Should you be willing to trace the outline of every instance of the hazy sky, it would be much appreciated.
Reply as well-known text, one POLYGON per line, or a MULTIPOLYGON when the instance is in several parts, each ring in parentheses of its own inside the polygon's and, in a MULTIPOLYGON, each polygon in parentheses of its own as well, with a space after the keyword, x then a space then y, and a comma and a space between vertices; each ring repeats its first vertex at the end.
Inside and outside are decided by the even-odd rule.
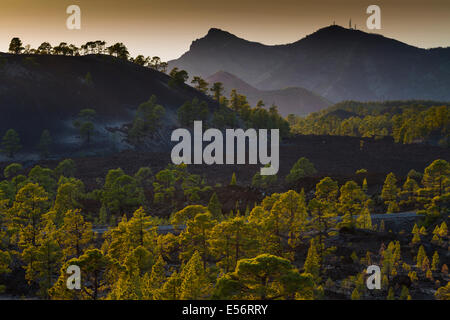
POLYGON ((450 46, 450 0, 387 0, 383 1, 349 0, 315 0, 311 1, 293 0, 122 0, 0 0, 0 51, 6 51, 12 36, 19 36, 24 43, 36 48, 42 41, 49 41, 53 46, 62 41, 79 45, 91 40, 105 40, 110 44, 114 42, 124 42, 132 54, 158 55, 165 60, 176 58, 186 51, 193 40, 204 36, 211 27, 221 28, 249 40, 261 42, 265 44, 280 44, 296 41, 320 28, 332 24, 334 20, 339 25, 348 26, 349 17, 359 30, 366 31, 366 8, 371 4, 378 4, 381 9, 382 29, 376 32, 419 47, 450 46), (81 30, 69 31, 66 27, 66 8, 74 3, 81 7, 82 23, 81 30))

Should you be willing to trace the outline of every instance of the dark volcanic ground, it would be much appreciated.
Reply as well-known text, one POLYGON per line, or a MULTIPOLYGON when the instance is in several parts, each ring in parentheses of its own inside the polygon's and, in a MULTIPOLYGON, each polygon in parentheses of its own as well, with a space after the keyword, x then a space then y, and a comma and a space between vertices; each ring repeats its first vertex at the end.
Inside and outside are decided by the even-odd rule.
MULTIPOLYGON (((369 186, 382 184, 387 173, 394 172, 399 179, 403 179, 412 168, 420 172, 433 161, 440 158, 450 161, 450 150, 438 147, 414 144, 406 145, 394 143, 391 138, 377 140, 366 138, 362 138, 331 136, 297 136, 285 140, 280 147, 280 168, 278 174, 278 182, 282 182, 294 163, 301 157, 306 157, 313 162, 318 172, 317 177, 302 179, 297 186, 292 187, 309 189, 313 187, 322 176, 330 176, 343 182, 349 179, 359 180, 362 178, 355 175, 355 171, 363 168, 368 171, 367 178, 369 186)), ((170 161, 170 152, 139 152, 128 150, 108 156, 100 157, 73 158, 77 166, 77 177, 84 181, 89 190, 97 186, 96 178, 104 178, 108 170, 120 167, 128 174, 134 174, 140 167, 147 166, 151 167, 154 173, 166 167, 170 161)), ((231 178, 232 173, 236 172, 238 185, 247 185, 251 183, 251 179, 262 165, 188 165, 189 172, 202 175, 206 178, 208 184, 213 185, 217 183, 227 185, 231 178)), ((56 166, 59 160, 37 161, 41 165, 52 168, 56 166)), ((28 162, 27 164, 30 168, 36 162, 28 162)), ((0 168, 4 168, 8 163, 1 163, 0 168)), ((284 189, 286 185, 280 186, 284 189)))

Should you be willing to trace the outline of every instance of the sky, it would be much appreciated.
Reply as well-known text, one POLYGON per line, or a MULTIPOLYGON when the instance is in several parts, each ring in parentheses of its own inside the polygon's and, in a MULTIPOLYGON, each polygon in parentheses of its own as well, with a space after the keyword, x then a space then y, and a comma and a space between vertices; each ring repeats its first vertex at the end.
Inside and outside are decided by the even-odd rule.
POLYGON ((347 27, 350 19, 362 31, 379 33, 412 45, 424 48, 443 46, 450 46, 450 0, 317 0, 312 1, 292 0, 125 0, 0 0, 0 51, 7 51, 11 37, 20 37, 24 43, 36 47, 45 40, 56 46, 62 41, 79 46, 87 41, 104 40, 109 44, 122 41, 128 48, 132 55, 159 56, 165 61, 177 58, 187 51, 192 41, 202 37, 213 27, 228 31, 242 38, 270 45, 294 42, 323 27, 334 23, 347 27), (366 26, 367 13, 366 8, 372 4, 380 5, 381 13, 381 30, 368 30, 366 26), (81 30, 68 30, 66 26, 67 15, 66 8, 75 4, 81 8, 81 30))

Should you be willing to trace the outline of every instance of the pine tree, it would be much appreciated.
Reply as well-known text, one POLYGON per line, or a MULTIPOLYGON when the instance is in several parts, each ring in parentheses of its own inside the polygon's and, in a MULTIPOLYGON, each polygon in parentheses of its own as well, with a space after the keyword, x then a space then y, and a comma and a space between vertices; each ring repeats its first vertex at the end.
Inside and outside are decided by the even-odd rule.
POLYGON ((39 142, 37 146, 38 149, 41 157, 42 159, 46 159, 49 157, 50 151, 50 146, 52 142, 51 135, 50 137, 50 133, 48 130, 44 130, 41 135, 39 142))
POLYGON ((399 190, 396 184, 397 184, 397 180, 394 174, 392 172, 387 175, 382 190, 381 197, 385 202, 386 205, 388 205, 388 213, 394 212, 398 210, 398 206, 397 202, 399 190))
POLYGON ((343 216, 341 226, 354 227, 355 225, 356 219, 362 212, 366 204, 367 199, 367 195, 363 192, 361 188, 356 182, 352 181, 347 181, 340 189, 339 204, 339 208, 343 216))
POLYGON ((416 266, 420 268, 422 267, 423 261, 426 256, 426 253, 424 248, 422 244, 419 248, 418 253, 416 259, 416 266))
POLYGON ((422 271, 426 271, 430 269, 430 263, 429 258, 425 255, 422 261, 422 263, 421 267, 422 271))
POLYGON ((419 234, 424 236, 427 235, 427 232, 425 227, 423 226, 422 226, 419 231, 419 234))
POLYGON ((235 186, 237 183, 236 176, 237 175, 233 172, 230 184, 230 186, 235 186))
POLYGON ((98 249, 88 249, 78 258, 74 258, 68 261, 60 270, 60 275, 58 280, 49 292, 52 299, 74 299, 74 298, 90 300, 97 300, 105 297, 107 293, 113 284, 108 276, 112 274, 119 274, 123 271, 121 266, 108 255, 104 255, 102 251, 98 249), (71 290, 67 289, 67 281, 68 275, 66 272, 68 265, 75 265, 81 268, 81 286, 84 290, 71 290))
POLYGON ((387 301, 388 300, 395 300, 395 295, 394 291, 392 287, 390 287, 388 291, 387 301))
POLYGON ((9 158, 13 158, 14 156, 22 147, 20 143, 20 139, 18 133, 13 129, 9 129, 5 134, 3 137, 2 142, 2 152, 4 152, 9 158))
POLYGON ((163 287, 164 283, 166 280, 166 274, 165 269, 166 263, 160 254, 155 264, 153 265, 150 276, 149 281, 150 288, 153 296, 157 296, 157 291, 163 287))
POLYGON ((211 291, 212 287, 209 281, 205 270, 202 261, 201 257, 198 251, 195 251, 191 258, 183 268, 181 275, 182 279, 180 295, 180 299, 185 300, 192 300, 205 299, 211 291))
POLYGON ((211 247, 211 251, 218 260, 219 261, 215 264, 226 272, 229 272, 235 269, 237 262, 242 258, 246 258, 254 256, 258 251, 259 246, 257 236, 257 230, 254 223, 247 223, 245 217, 236 217, 223 221, 214 227, 211 233, 211 237, 209 243, 211 247))
POLYGON ((363 211, 361 215, 359 216, 358 217, 356 221, 357 223, 357 227, 363 229, 367 229, 371 230, 372 228, 372 221, 369 209, 366 206, 363 211))
POLYGON ((90 222, 85 222, 84 218, 81 213, 79 209, 75 210, 71 210, 67 211, 64 217, 63 224, 60 230, 61 236, 60 234, 61 244, 65 250, 63 250, 65 257, 74 257, 78 258, 89 245, 93 239, 94 235, 93 236, 92 225, 90 222))
POLYGON ((368 179, 364 178, 362 186, 362 190, 366 193, 368 192, 368 185, 367 180, 368 179))
POLYGON ((26 278, 29 280, 35 280, 39 285, 39 295, 45 298, 49 298, 48 291, 53 285, 56 282, 62 262, 62 252, 57 242, 52 237, 47 234, 41 241, 35 252, 34 266, 28 266, 26 270, 27 272, 26 278))
POLYGON ((201 213, 196 215, 195 218, 187 221, 186 229, 182 233, 180 236, 180 240, 181 248, 179 256, 182 261, 187 261, 196 251, 200 255, 203 262, 203 267, 206 271, 206 263, 210 256, 210 246, 209 242, 213 228, 217 221, 212 219, 211 215, 208 211, 207 213, 201 213))
POLYGON ((216 192, 214 192, 209 201, 208 207, 209 213, 210 211, 214 218, 219 218, 222 214, 222 205, 219 200, 217 195, 216 192))
POLYGON ((304 265, 304 269, 305 273, 309 273, 313 275, 315 279, 319 277, 320 269, 320 260, 319 256, 317 252, 316 243, 315 239, 311 239, 310 244, 307 255, 304 265))
POLYGON ((412 232, 413 236, 412 241, 411 243, 413 244, 420 243, 421 240, 420 235, 420 231, 417 225, 418 224, 414 224, 414 226, 412 232))
POLYGON ((226 274, 218 279, 215 288, 214 298, 223 299, 252 299, 263 300, 280 299, 284 298, 291 299, 297 298, 302 299, 310 299, 314 298, 314 293, 313 289, 315 286, 312 275, 307 273, 300 274, 287 259, 268 254, 261 254, 254 258, 250 259, 243 259, 239 261, 234 272, 226 274))
POLYGON ((402 288, 400 296, 400 300, 410 300, 410 296, 408 288, 406 286, 402 286, 402 288))
POLYGON ((155 299, 168 300, 178 300, 180 299, 182 279, 180 275, 175 271, 174 271, 167 280, 162 287, 156 294, 155 299))
POLYGON ((406 199, 401 202, 409 206, 413 205, 416 201, 415 196, 419 187, 419 186, 416 181, 412 178, 408 177, 404 184, 403 184, 401 193, 399 194, 406 199))
POLYGON ((360 295, 357 288, 355 288, 352 293, 351 296, 351 300, 360 300, 360 295))
POLYGON ((440 237, 447 237, 448 231, 447 226, 445 221, 443 221, 440 227, 439 233, 440 237))
POLYGON ((439 255, 437 251, 435 251, 432 258, 431 270, 433 271, 437 271, 439 267, 439 255))

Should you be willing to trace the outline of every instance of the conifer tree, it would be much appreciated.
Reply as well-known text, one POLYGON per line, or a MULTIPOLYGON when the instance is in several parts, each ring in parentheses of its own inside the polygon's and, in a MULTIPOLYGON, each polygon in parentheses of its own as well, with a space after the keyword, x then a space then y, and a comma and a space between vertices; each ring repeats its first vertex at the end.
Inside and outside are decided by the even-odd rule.
POLYGON ((429 258, 425 255, 422 261, 422 263, 421 267, 422 271, 426 271, 430 269, 430 263, 429 258))
POLYGON ((401 190, 400 195, 404 200, 401 201, 401 203, 409 206, 413 205, 416 201, 415 197, 418 189, 419 189, 419 185, 417 183, 413 178, 408 177, 402 187, 402 192, 401 190))
POLYGON ((439 255, 437 251, 435 251, 432 258, 431 270, 433 271, 437 271, 439 267, 439 255))
POLYGON ((424 258, 426 257, 426 253, 424 248, 422 244, 419 248, 418 253, 416 259, 416 266, 420 268, 422 267, 424 258))
POLYGON ((181 247, 180 254, 180 258, 182 261, 186 261, 191 258, 193 253, 196 252, 201 256, 204 270, 206 270, 206 264, 210 254, 210 246, 209 242, 213 228, 217 220, 213 220, 210 213, 201 213, 196 215, 194 219, 188 220, 186 228, 180 236, 180 243, 181 247))
POLYGON ((355 288, 352 293, 351 296, 351 300, 360 300, 360 295, 357 288, 355 288))
POLYGON ((382 190, 381 197, 385 202, 385 204, 389 206, 387 212, 390 213, 398 211, 398 206, 397 202, 399 191, 398 187, 397 186, 397 180, 394 174, 392 172, 387 175, 382 190))
POLYGON ((214 192, 209 201, 208 208, 209 212, 211 212, 212 216, 215 218, 219 218, 222 214, 222 205, 219 200, 216 192, 214 192))
POLYGON ((63 223, 60 230, 61 236, 60 234, 61 243, 65 257, 74 257, 78 258, 89 245, 92 241, 94 236, 92 229, 92 224, 89 222, 85 222, 80 210, 76 209, 77 210, 68 210, 64 217, 63 223))
POLYGON ((447 284, 445 286, 441 287, 436 291, 435 296, 437 300, 450 300, 450 282, 447 282, 447 284))
POLYGON ((14 156, 22 147, 20 143, 20 139, 18 133, 13 129, 9 129, 5 134, 3 137, 2 142, 2 149, 1 151, 5 153, 9 158, 13 158, 14 156))
POLYGON ((406 286, 402 286, 402 288, 400 296, 400 300, 410 300, 411 298, 411 296, 410 296, 408 288, 406 286))
POLYGON ((439 234, 440 237, 447 237, 448 231, 447 226, 445 221, 443 221, 440 227, 439 234))
POLYGON ((237 183, 236 176, 237 175, 233 172, 230 184, 230 186, 235 186, 237 183))
POLYGON ((356 182, 352 181, 348 181, 340 188, 339 208, 343 215, 342 225, 350 227, 355 227, 356 217, 360 215, 366 203, 367 195, 363 192, 361 188, 356 182))
POLYGON ((52 141, 50 134, 51 133, 47 130, 44 130, 41 135, 39 142, 37 146, 39 153, 42 159, 46 159, 49 157, 50 153, 50 148, 52 141))
POLYGON ((414 224, 413 230, 412 231, 413 237, 411 243, 414 244, 420 243, 421 240, 420 235, 420 231, 417 225, 418 224, 414 224))
MULTIPOLYGON (((7 273, 10 273, 11 271, 10 267, 12 260, 11 256, 9 252, 0 250, 0 276, 7 273)), ((0 293, 2 293, 3 292, 5 288, 4 286, 0 284, 0 293)))
POLYGON ((372 221, 369 209, 366 206, 363 210, 363 212, 358 217, 356 221, 356 223, 357 227, 363 229, 367 229, 371 230, 372 228, 372 221))
POLYGON ((215 289, 214 298, 225 299, 256 299, 260 300, 269 299, 291 299, 295 298, 304 299, 310 299, 314 298, 314 287, 315 285, 311 274, 306 273, 300 274, 287 259, 268 254, 263 254, 251 259, 243 259, 239 261, 234 272, 226 274, 217 280, 215 289))
POLYGON ((155 299, 168 300, 178 300, 180 299, 181 291, 181 287, 183 279, 181 277, 176 271, 174 271, 167 280, 162 287, 157 293, 157 296, 155 296, 155 299))
POLYGON ((362 190, 366 193, 368 192, 368 185, 367 180, 368 179, 364 178, 362 186, 362 190))
POLYGON ((252 223, 247 223, 245 217, 235 217, 224 221, 214 227, 211 233, 211 237, 209 241, 211 247, 211 251, 218 260, 216 264, 217 266, 222 268, 226 273, 234 270, 238 261, 242 258, 248 258, 253 256, 257 253, 259 248, 257 238, 257 233, 256 226, 252 223))
POLYGON ((320 277, 319 276, 320 270, 320 258, 317 252, 316 243, 315 239, 313 237, 310 242, 310 246, 308 250, 307 256, 304 265, 304 271, 312 275, 316 278, 320 277))
POLYGON ((395 300, 395 295, 394 291, 392 287, 390 287, 388 291, 387 301, 388 300, 395 300))
POLYGON ((160 255, 153 266, 150 274, 149 281, 147 288, 147 291, 149 288, 151 292, 153 297, 157 296, 158 295, 157 291, 161 289, 163 287, 164 283, 166 280, 166 273, 165 269, 166 263, 162 257, 161 255, 160 255))
POLYGON ((60 275, 55 285, 51 288, 49 292, 52 299, 76 299, 97 300, 105 298, 109 290, 112 286, 111 278, 108 276, 114 274, 121 274, 123 267, 122 267, 108 255, 104 255, 99 249, 88 249, 78 258, 74 258, 70 260, 61 268, 60 275), (81 268, 81 286, 84 290, 69 290, 66 283, 69 275, 66 272, 68 265, 75 265, 81 268))
POLYGON ((185 266, 184 266, 181 274, 182 280, 180 291, 180 299, 185 300, 193 300, 204 299, 211 293, 212 287, 207 276, 201 257, 198 251, 195 251, 194 253, 185 266))
POLYGON ((58 278, 58 273, 61 267, 63 254, 58 244, 51 236, 47 235, 39 241, 39 246, 34 250, 35 258, 33 262, 33 266, 28 265, 26 272, 27 272, 26 277, 29 281, 34 280, 39 284, 39 295, 47 299, 49 298, 48 290, 51 288, 58 278))

